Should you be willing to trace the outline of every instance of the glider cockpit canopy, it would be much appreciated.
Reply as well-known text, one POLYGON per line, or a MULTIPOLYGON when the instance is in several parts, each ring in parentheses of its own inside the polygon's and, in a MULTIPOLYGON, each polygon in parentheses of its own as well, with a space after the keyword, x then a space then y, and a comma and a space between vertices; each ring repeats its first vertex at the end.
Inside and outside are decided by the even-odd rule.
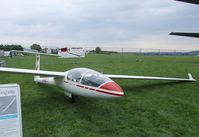
POLYGON ((109 81, 113 81, 111 79, 104 75, 100 73, 90 69, 84 68, 76 68, 71 70, 70 70, 67 75, 67 80, 80 83, 84 85, 86 85, 94 87, 98 87, 105 83, 109 81))

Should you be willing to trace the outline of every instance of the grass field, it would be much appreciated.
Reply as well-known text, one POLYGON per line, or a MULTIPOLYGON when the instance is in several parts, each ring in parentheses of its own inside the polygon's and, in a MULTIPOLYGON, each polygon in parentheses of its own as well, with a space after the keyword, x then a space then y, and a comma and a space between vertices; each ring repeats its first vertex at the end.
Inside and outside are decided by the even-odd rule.
MULTIPOLYGON (((160 81, 138 80, 115 80, 122 87, 125 92, 125 97, 119 99, 113 100, 94 99, 90 98, 78 97, 76 103, 72 104, 67 101, 63 93, 63 90, 57 87, 46 85, 38 85, 33 82, 33 76, 27 75, 8 74, 0 73, 0 83, 19 83, 21 88, 22 107, 23 129, 24 137, 135 137, 199 137, 199 87, 198 82, 190 83, 181 83, 160 81)), ((53 57, 42 57, 41 62, 41 69, 46 70, 66 71, 66 70, 77 67, 84 67, 91 68, 104 73, 154 76, 187 77, 188 72, 192 73, 193 77, 199 80, 199 57, 153 56, 119 55, 89 55, 85 58, 77 59, 60 59, 53 57)), ((28 68, 33 69, 35 56, 24 56, 26 57, 6 58, 1 58, 6 60, 7 67, 28 68)))

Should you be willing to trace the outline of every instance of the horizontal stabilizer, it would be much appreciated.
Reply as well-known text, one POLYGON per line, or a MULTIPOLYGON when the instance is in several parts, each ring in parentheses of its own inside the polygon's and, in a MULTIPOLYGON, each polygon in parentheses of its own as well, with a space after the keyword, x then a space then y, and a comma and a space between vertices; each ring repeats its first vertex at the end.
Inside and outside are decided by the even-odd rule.
POLYGON ((160 80, 175 81, 183 81, 192 82, 196 81, 189 72, 188 77, 189 77, 188 79, 180 78, 163 77, 158 77, 144 76, 138 76, 124 75, 118 75, 104 74, 108 77, 111 78, 115 79, 113 78, 118 79, 135 79, 150 80, 160 80))
POLYGON ((61 77, 65 77, 65 72, 48 71, 37 70, 25 69, 12 68, 0 67, 0 72, 13 73, 27 74, 34 75, 41 75, 46 76, 61 77))

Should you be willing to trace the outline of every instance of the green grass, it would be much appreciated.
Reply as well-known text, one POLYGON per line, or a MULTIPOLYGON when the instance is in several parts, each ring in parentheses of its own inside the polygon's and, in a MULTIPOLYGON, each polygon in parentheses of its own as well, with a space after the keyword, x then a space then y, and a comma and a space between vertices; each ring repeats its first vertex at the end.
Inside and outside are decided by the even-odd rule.
MULTIPOLYGON (((90 98, 78 97, 75 104, 68 103, 61 89, 55 86, 43 85, 38 85, 33 82, 33 76, 26 75, 8 74, 0 73, 0 83, 19 83, 21 88, 22 107, 23 129, 24 137, 112 137, 183 137, 195 137, 199 136, 199 87, 198 82, 192 83, 181 83, 160 81, 138 80, 115 80, 122 87, 125 92, 125 97, 119 99, 113 100, 94 99, 90 98)), ((112 54, 114 55, 89 55, 85 58, 77 59, 60 59, 53 57, 42 57, 41 64, 41 69, 46 70, 65 71, 72 68, 79 67, 86 67, 94 69, 101 72, 113 74, 123 74, 156 76, 187 77, 187 73, 191 72, 195 78, 199 80, 199 57, 153 56, 141 56, 112 54)), ((26 57, 5 58, 7 67, 28 68, 34 68, 34 56, 24 56, 26 57)))

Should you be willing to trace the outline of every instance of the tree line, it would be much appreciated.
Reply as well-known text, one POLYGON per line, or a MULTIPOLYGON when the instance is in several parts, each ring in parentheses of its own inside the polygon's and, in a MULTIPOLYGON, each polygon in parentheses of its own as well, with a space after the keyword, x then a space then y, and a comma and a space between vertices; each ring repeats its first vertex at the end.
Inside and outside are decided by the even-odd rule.
MULTIPOLYGON (((21 45, 17 44, 4 44, 6 45, 0 44, 0 50, 8 51, 15 50, 23 50, 24 49, 21 45)), ((42 49, 40 45, 36 44, 33 44, 29 47, 34 50, 41 51, 42 49)))
POLYGON ((23 47, 21 45, 15 44, 10 44, 12 45, 5 44, 7 45, 0 44, 0 50, 8 51, 13 50, 23 50, 23 47))

